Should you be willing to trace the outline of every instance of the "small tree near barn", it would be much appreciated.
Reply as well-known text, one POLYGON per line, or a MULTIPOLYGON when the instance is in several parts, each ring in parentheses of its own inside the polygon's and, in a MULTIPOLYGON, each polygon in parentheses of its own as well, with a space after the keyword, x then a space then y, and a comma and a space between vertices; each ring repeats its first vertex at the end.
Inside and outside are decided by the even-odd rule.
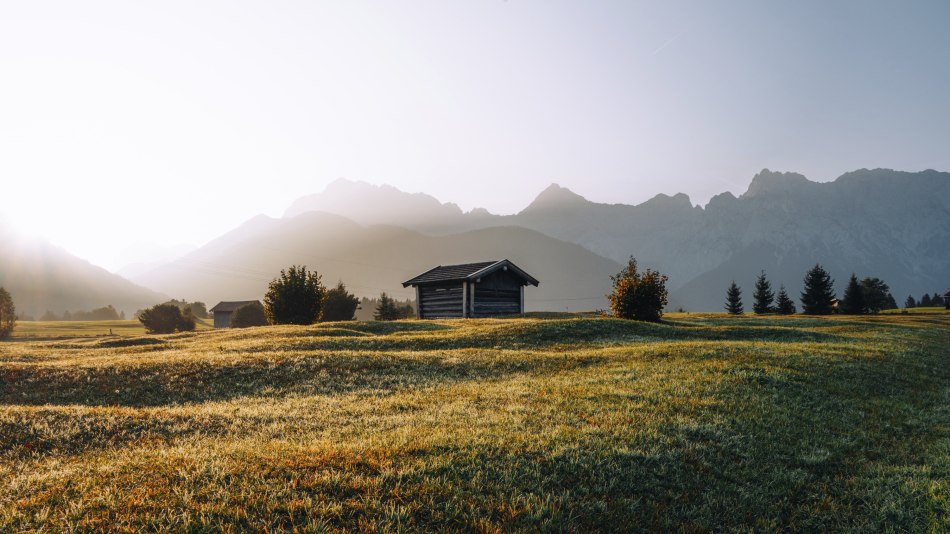
POLYGON ((15 326, 16 318, 15 306, 11 296, 3 287, 0 287, 0 339, 4 339, 10 336, 15 326))
POLYGON ((663 309, 667 303, 667 293, 666 284, 668 277, 654 270, 646 269, 642 273, 638 271, 637 261, 631 255, 626 266, 616 275, 610 277, 613 284, 612 292, 607 297, 613 315, 620 318, 647 321, 658 322, 662 316, 663 309))
POLYGON ((264 306, 267 317, 272 324, 289 324, 306 325, 313 324, 320 316, 326 292, 319 275, 316 271, 308 272, 305 266, 292 266, 286 270, 281 270, 280 276, 272 281, 264 298, 264 306))

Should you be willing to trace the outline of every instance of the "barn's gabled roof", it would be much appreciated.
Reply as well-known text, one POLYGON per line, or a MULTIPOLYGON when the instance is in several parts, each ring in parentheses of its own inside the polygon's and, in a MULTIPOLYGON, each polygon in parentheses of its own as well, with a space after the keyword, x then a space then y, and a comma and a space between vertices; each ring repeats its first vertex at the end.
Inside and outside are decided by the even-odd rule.
POLYGON ((508 270, 520 277, 527 283, 537 286, 540 282, 513 264, 508 259, 504 260, 442 266, 438 266, 415 277, 403 283, 403 287, 449 282, 476 281, 481 278, 489 275, 500 269, 508 270))
POLYGON ((259 303, 259 301, 256 300, 252 301, 224 301, 220 302, 209 310, 211 312, 232 312, 245 305, 255 303, 259 303))
POLYGON ((950 287, 943 292, 943 297, 948 298, 950 298, 950 287))

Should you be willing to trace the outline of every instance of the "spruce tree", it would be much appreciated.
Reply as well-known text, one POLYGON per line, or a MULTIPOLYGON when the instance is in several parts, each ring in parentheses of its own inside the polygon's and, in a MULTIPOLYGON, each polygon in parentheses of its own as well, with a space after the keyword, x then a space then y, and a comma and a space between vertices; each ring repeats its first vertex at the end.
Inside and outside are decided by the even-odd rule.
POLYGON ((899 307, 895 299, 889 291, 886 296, 887 301, 886 302, 887 309, 892 309, 890 310, 896 309, 899 307))
POLYGON ((775 293, 772 291, 770 282, 767 280, 765 271, 763 269, 756 281, 755 287, 753 309, 754 313, 759 314, 769 313, 774 311, 773 304, 775 293))
POLYGON ((852 272, 848 285, 845 290, 843 298, 839 305, 839 312, 845 314, 854 315, 866 313, 867 309, 864 296, 864 289, 857 279, 856 275, 852 272))
POLYGON ((730 315, 741 315, 744 311, 741 299, 741 290, 734 281, 733 281, 727 290, 727 299, 724 307, 730 315))
POLYGON ((822 268, 820 264, 816 264, 813 268, 809 270, 804 279, 804 289, 800 296, 800 300, 803 308, 803 313, 813 315, 824 315, 832 313, 835 297, 835 293, 833 287, 834 281, 827 272, 822 268))
POLYGON ((374 319, 378 321, 389 321, 396 320, 401 318, 401 313, 395 301, 384 292, 379 296, 379 301, 374 314, 374 319))
POLYGON ((785 315, 796 314, 796 308, 794 303, 785 290, 784 285, 780 285, 780 289, 776 299, 776 309, 777 313, 785 315))
POLYGON ((905 301, 905 308, 912 308, 916 307, 917 303, 912 295, 908 295, 907 299, 905 301))
POLYGON ((931 307, 932 305, 931 298, 929 294, 925 293, 921 298, 918 304, 920 308, 921 307, 931 307))

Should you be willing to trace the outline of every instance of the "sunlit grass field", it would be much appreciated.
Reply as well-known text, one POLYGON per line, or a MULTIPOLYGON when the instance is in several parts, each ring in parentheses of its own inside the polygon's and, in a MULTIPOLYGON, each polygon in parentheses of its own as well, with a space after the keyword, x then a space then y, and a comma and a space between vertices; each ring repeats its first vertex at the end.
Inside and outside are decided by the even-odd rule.
POLYGON ((857 318, 743 317, 675 314, 659 325, 581 316, 496 320, 341 323, 151 336, 136 332, 127 335, 42 338, 41 332, 0 344, 0 530, 241 531, 551 530, 584 531, 949 531, 950 517, 950 315, 902 315, 857 318))
MULTIPOLYGON (((138 336, 145 335, 146 331, 142 323, 137 320, 116 320, 112 321, 18 321, 12 335, 15 340, 37 340, 55 338, 65 338, 114 335, 119 336, 138 336)), ((196 319, 196 329, 200 330, 212 328, 211 319, 196 319)))

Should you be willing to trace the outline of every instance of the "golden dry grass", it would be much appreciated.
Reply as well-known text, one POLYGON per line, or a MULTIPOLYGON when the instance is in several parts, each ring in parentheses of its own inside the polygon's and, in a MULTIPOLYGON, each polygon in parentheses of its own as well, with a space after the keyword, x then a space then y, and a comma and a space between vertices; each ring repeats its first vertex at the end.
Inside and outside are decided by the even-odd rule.
POLYGON ((950 502, 950 315, 920 315, 856 318, 744 317, 674 314, 658 325, 589 317, 378 323, 346 323, 177 334, 23 340, 0 343, 0 531, 244 531, 554 530, 655 531, 845 530, 948 531, 950 502))

